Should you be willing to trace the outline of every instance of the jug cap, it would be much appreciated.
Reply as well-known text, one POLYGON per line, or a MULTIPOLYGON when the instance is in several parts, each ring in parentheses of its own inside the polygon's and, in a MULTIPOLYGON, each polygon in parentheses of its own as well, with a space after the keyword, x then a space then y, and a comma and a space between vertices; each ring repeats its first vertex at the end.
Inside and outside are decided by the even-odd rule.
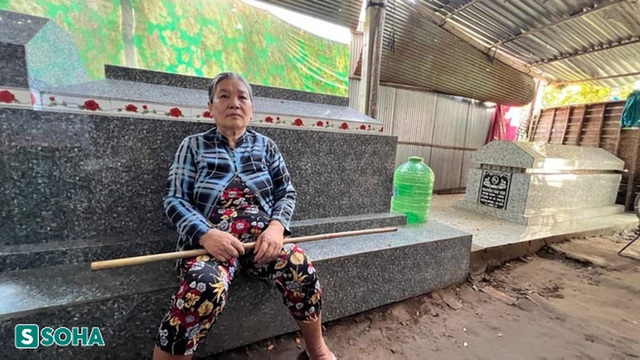
POLYGON ((410 156, 409 159, 409 161, 415 163, 419 163, 423 162, 423 158, 418 156, 410 156))

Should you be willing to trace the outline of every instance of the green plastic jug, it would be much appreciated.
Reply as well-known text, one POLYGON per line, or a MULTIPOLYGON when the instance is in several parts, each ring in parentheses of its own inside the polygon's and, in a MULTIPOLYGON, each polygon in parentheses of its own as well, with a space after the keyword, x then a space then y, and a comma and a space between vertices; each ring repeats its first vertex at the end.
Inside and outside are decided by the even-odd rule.
POLYGON ((424 222, 427 220, 433 188, 434 178, 434 174, 430 167, 423 162, 423 158, 416 156, 410 156, 408 162, 402 164, 394 171, 393 186, 393 196, 391 202, 391 213, 406 215, 408 224, 415 224, 424 222))

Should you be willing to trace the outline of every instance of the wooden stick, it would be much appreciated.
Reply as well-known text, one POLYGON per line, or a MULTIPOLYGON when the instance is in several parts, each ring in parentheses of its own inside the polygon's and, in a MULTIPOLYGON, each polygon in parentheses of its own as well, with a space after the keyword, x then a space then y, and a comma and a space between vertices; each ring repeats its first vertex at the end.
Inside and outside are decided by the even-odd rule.
MULTIPOLYGON (((192 250, 164 253, 125 258, 101 261, 91 262, 91 270, 100 270, 119 267, 138 265, 152 262, 198 256, 207 254, 206 249, 196 249, 192 250)), ((332 233, 284 239, 284 244, 293 243, 299 243, 336 238, 380 233, 397 231, 397 227, 380 228, 332 233)), ((255 242, 242 244, 246 251, 255 247, 255 242)))

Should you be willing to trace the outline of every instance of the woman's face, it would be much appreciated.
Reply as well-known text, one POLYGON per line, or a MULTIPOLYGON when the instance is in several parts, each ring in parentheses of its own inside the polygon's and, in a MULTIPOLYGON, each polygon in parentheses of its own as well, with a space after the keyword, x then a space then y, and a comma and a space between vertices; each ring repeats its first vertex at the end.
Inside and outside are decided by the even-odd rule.
POLYGON ((246 129, 253 113, 253 105, 248 90, 241 80, 229 78, 220 82, 214 90, 213 98, 208 106, 210 111, 219 127, 223 130, 241 131, 246 129))

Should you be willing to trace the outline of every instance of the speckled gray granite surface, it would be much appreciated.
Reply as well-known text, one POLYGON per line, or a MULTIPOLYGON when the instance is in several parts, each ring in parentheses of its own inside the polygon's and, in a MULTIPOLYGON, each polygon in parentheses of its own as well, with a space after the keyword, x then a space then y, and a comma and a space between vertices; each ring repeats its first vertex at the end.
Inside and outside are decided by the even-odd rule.
MULTIPOLYGON (((0 203, 5 204, 0 210, 0 245, 13 245, 120 235, 133 236, 155 232, 167 228, 161 201, 169 168, 178 145, 185 136, 208 130, 209 124, 165 120, 113 117, 95 115, 60 113, 0 108, 0 161, 5 171, 0 172, 0 203)), ((299 220, 383 213, 389 210, 397 138, 390 136, 373 136, 333 132, 303 131, 296 129, 260 128, 260 132, 274 139, 284 156, 299 194, 294 219, 299 220)))
POLYGON ((70 34, 64 31, 54 22, 44 18, 6 11, 0 11, 0 86, 27 87, 40 89, 50 86, 58 86, 89 81, 88 73, 77 50, 75 43, 70 34))
MULTIPOLYGON (((139 236, 128 235, 100 237, 85 239, 32 243, 17 245, 0 245, 0 272, 14 270, 64 265, 126 257, 175 251, 178 232, 168 229, 139 236)), ((397 226, 406 224, 406 217, 385 213, 380 214, 372 214, 293 221, 291 225, 292 236, 294 237, 397 226)))
POLYGON ((78 51, 74 40, 71 35, 62 29, 54 21, 49 21, 28 44, 27 49, 27 65, 30 81, 30 87, 33 89, 41 89, 52 86, 62 86, 90 81, 90 77, 82 59, 78 51))
POLYGON ((615 203, 621 178, 620 172, 624 166, 624 162, 603 149, 552 144, 504 141, 493 141, 472 154, 472 158, 475 168, 469 169, 465 200, 455 204, 458 208, 469 210, 522 224, 554 224, 559 222, 617 213, 621 211, 615 203), (486 198, 492 197, 492 192, 506 197, 505 209, 496 208, 480 203, 480 192, 482 188, 486 198), (498 183, 491 185, 489 175, 494 179, 501 177, 508 180, 508 186, 504 189, 500 189, 498 183))
POLYGON ((47 19, 0 10, 0 86, 5 86, 29 88, 25 48, 28 43, 47 22, 47 19))
MULTIPOLYGON (((166 85, 174 87, 203 90, 208 88, 213 78, 208 78, 193 76, 176 74, 111 65, 105 65, 105 75, 106 79, 123 80, 144 83, 162 85, 166 85)), ((348 97, 342 97, 323 94, 319 94, 301 91, 251 84, 255 96, 260 97, 300 101, 314 103, 341 106, 348 106, 348 97)), ((251 78, 247 80, 251 83, 251 78)))
POLYGON ((488 164, 530 169, 538 169, 550 172, 561 170, 622 170, 625 162, 605 150, 600 148, 541 143, 502 141, 493 141, 472 154, 472 161, 477 164, 488 164))
MULTIPOLYGON (((169 304, 170 294, 177 285, 172 262, 160 262, 141 266, 93 272, 88 269, 88 264, 73 265, 0 273, 0 285, 5 295, 0 300, 0 358, 23 358, 36 359, 89 357, 94 358, 141 358, 149 356, 158 322, 169 304), (13 346, 13 327, 20 323, 30 323, 53 327, 66 326, 99 326, 106 344, 105 348, 53 347, 18 351, 13 346)), ((402 227, 399 232, 319 241, 300 245, 311 255, 322 281, 325 299, 324 320, 328 321, 422 294, 464 280, 468 273, 471 235, 430 220, 427 224, 402 227)), ((232 282, 229 301, 199 355, 211 354, 295 330, 295 325, 290 319, 275 290, 243 274, 232 282)))
POLYGON ((45 18, 8 11, 0 10, 0 42, 21 45, 26 45, 41 29, 49 20, 45 18))
POLYGON ((28 88, 29 86, 28 75, 25 54, 25 49, 23 45, 20 45, 0 42, 0 86, 23 88, 28 88))
MULTIPOLYGON (((169 104, 183 106, 207 108, 208 94, 206 88, 200 89, 181 88, 172 86, 142 83, 120 80, 107 79, 59 87, 52 87, 45 90, 45 94, 82 96, 88 98, 101 98, 169 104)), ((346 106, 341 106, 306 102, 299 100, 266 98, 256 95, 254 99, 254 110, 258 113, 266 113, 272 115, 285 115, 326 119, 337 119, 376 124, 380 122, 346 106)))

